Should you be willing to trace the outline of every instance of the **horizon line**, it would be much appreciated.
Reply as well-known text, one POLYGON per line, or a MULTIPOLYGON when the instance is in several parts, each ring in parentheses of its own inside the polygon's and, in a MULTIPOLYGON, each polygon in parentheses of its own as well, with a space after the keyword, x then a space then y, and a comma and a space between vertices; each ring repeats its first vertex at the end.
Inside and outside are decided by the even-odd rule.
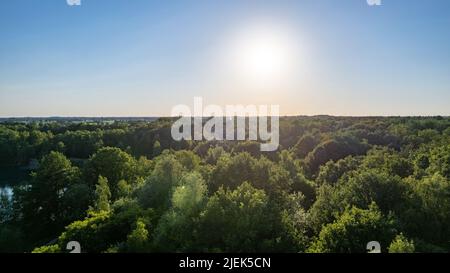
MULTIPOLYGON (((178 118, 182 116, 158 115, 150 115, 148 116, 0 116, 0 119, 57 119, 91 119, 125 119, 130 118, 135 119, 144 118, 142 119, 157 118, 155 119, 164 118, 178 118)), ((402 115, 343 115, 321 114, 315 114, 311 115, 301 114, 289 114, 285 115, 276 115, 279 117, 355 117, 359 118, 370 117, 430 117, 428 118, 436 117, 440 117, 449 118, 450 115, 402 115)), ((204 118, 212 117, 214 116, 201 116, 204 118)), ((256 117, 254 116, 247 116, 244 117, 256 117)), ((272 115, 263 115, 267 117, 272 115)), ((198 116, 190 116, 193 118, 198 116)), ((221 117, 228 117, 226 116, 218 116, 221 117)))

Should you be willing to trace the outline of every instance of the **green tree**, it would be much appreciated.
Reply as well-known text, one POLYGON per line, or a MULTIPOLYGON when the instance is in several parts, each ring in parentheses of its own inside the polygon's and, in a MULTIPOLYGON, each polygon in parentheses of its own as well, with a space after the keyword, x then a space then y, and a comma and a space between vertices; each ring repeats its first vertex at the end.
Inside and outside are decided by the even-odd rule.
POLYGON ((385 215, 393 212, 401 214, 407 205, 412 190, 411 186, 397 176, 390 176, 384 172, 374 169, 362 169, 357 171, 352 171, 341 178, 335 186, 324 184, 318 189, 317 199, 310 210, 310 217, 311 225, 315 231, 319 231, 323 225, 335 220, 337 216, 341 214, 346 206, 355 206, 366 210, 374 201, 385 215))
POLYGON ((124 180, 120 180, 118 183, 117 188, 118 186, 118 198, 121 198, 130 196, 133 191, 133 187, 124 180))
POLYGON ((432 149, 431 154, 431 162, 429 170, 429 175, 433 175, 437 172, 441 173, 440 174, 448 179, 450 179, 450 144, 446 144, 448 145, 440 145, 437 147, 432 149))
POLYGON ((410 241, 402 234, 398 235, 397 235, 390 245, 388 249, 389 253, 413 253, 415 252, 415 248, 414 243, 412 240, 410 241))
MULTIPOLYGON (((289 191, 300 192, 305 196, 304 204, 308 209, 315 200, 316 190, 316 186, 313 181, 308 180, 305 176, 304 171, 301 165, 300 166, 300 161, 293 158, 292 154, 285 150, 280 152, 279 157, 279 161, 278 163, 279 167, 285 169, 288 173, 288 177, 292 179, 292 184, 288 188, 284 186, 284 190, 289 191)), ((272 174, 270 177, 274 177, 272 174)))
POLYGON ((129 252, 140 253, 145 252, 149 249, 148 248, 149 233, 145 224, 142 220, 143 219, 139 219, 136 223, 136 227, 127 237, 126 246, 127 244, 126 250, 129 252))
POLYGON ((254 167, 256 164, 256 160, 250 154, 246 153, 240 153, 232 157, 228 156, 224 156, 220 157, 211 175, 210 187, 210 191, 213 192, 217 190, 222 186, 232 189, 236 188, 245 181, 252 181, 254 176, 254 167))
POLYGON ((17 191, 18 204, 20 204, 20 210, 22 214, 22 220, 24 228, 27 234, 31 236, 31 240, 44 240, 49 239, 56 234, 61 231, 64 226, 74 220, 72 215, 73 211, 69 208, 71 204, 67 203, 65 197, 67 197, 68 189, 77 184, 79 177, 79 170, 72 166, 71 162, 62 154, 57 152, 51 152, 41 160, 39 169, 34 173, 30 186, 22 188, 17 191))
POLYGON ((117 185, 120 180, 133 181, 135 180, 136 160, 132 156, 118 148, 106 147, 102 148, 89 159, 85 172, 88 180, 92 186, 96 184, 99 176, 105 177, 108 181, 112 196, 112 200, 116 200, 118 193, 118 189, 117 185))
POLYGON ((306 157, 309 153, 313 151, 316 146, 319 142, 316 137, 310 134, 305 134, 307 135, 302 136, 293 148, 293 151, 296 157, 302 159, 306 157))
POLYGON ((403 178, 407 177, 413 174, 414 169, 412 163, 406 159, 398 156, 391 156, 389 160, 386 163, 386 168, 389 174, 397 175, 403 178))
POLYGON ((102 132, 100 131, 77 130, 75 131, 67 131, 64 133, 56 136, 55 139, 56 143, 60 142, 64 144, 64 151, 67 156, 77 158, 87 158, 97 151, 97 150, 103 146, 102 136, 102 132))
POLYGON ((12 253, 19 252, 23 251, 23 235, 18 227, 14 226, 17 224, 14 220, 15 216, 13 205, 13 199, 4 191, 0 188, 0 253, 12 253))
POLYGON ((305 160, 306 165, 311 175, 312 174, 316 174, 321 166, 331 160, 336 161, 344 158, 351 155, 360 155, 365 154, 368 149, 367 144, 356 139, 352 137, 346 137, 344 138, 339 138, 328 140, 320 144, 309 154, 305 160))
POLYGON ((201 159, 194 153, 192 151, 182 150, 183 151, 179 151, 175 152, 175 157, 187 171, 194 171, 198 170, 200 165, 201 159))
POLYGON ((161 143, 157 140, 156 140, 153 145, 152 153, 153 157, 159 156, 161 154, 162 150, 161 143))
POLYGON ((189 173, 183 176, 178 186, 174 189, 171 200, 172 208, 164 214, 158 224, 155 235, 155 244, 157 249, 164 251, 191 251, 196 250, 196 242, 195 237, 199 215, 201 210, 204 206, 206 199, 207 190, 205 182, 199 173, 189 173))
POLYGON ((318 253, 362 253, 367 251, 366 248, 367 243, 371 241, 378 241, 382 246, 386 246, 391 242, 395 235, 396 229, 395 223, 391 217, 384 217, 374 202, 369 208, 365 210, 354 207, 346 210, 336 221, 323 227, 317 239, 312 244, 308 251, 318 253))
POLYGON ((90 211, 87 217, 83 220, 76 221, 67 226, 65 230, 58 238, 58 244, 62 251, 69 241, 78 241, 82 246, 82 252, 95 253, 105 252, 113 248, 123 251, 128 251, 126 249, 128 237, 137 227, 137 222, 142 220, 148 227, 150 223, 154 223, 154 214, 152 210, 145 210, 141 208, 135 200, 121 199, 113 203, 110 211, 90 211))
POLYGON ((358 169, 360 162, 357 158, 350 156, 336 162, 332 161, 327 162, 326 164, 320 167, 319 173, 316 180, 318 185, 321 185, 327 183, 332 185, 336 184, 341 177, 345 174, 351 171, 358 169))
POLYGON ((408 181, 412 186, 414 190, 412 197, 406 208, 400 216, 405 224, 409 235, 419 238, 437 246, 445 247, 448 246, 448 240, 450 232, 450 216, 448 212, 450 211, 450 185, 449 180, 437 173, 435 175, 418 180, 412 179, 408 181))
POLYGON ((301 193, 294 193, 289 195, 288 195, 283 205, 283 209, 280 214, 281 218, 280 221, 282 232, 281 240, 284 241, 282 248, 279 250, 285 252, 303 252, 306 250, 309 240, 309 235, 308 237, 309 229, 309 219, 308 214, 305 210, 302 205, 304 197, 301 193))
POLYGON ((98 185, 97 183, 95 193, 96 197, 95 204, 95 209, 98 211, 109 211, 110 209, 110 203, 111 193, 109 187, 107 178, 103 177, 104 176, 99 176, 98 181, 98 185))
POLYGON ((206 161, 206 163, 213 165, 217 164, 219 158, 226 154, 226 152, 223 147, 219 146, 215 146, 208 149, 205 161, 206 161))
POLYGON ((367 208, 372 202, 376 202, 382 212, 387 214, 391 211, 400 211, 405 203, 411 190, 408 184, 404 183, 399 177, 389 175, 383 172, 376 170, 361 170, 353 172, 340 182, 338 189, 340 198, 344 205, 354 205, 361 208, 367 208))
POLYGON ((146 179, 145 184, 138 189, 136 193, 140 205, 145 208, 154 208, 161 212, 165 211, 170 205, 170 198, 172 189, 178 184, 183 173, 183 167, 172 154, 163 154, 155 159, 155 166, 151 176, 146 179))
POLYGON ((32 252, 34 254, 52 253, 61 253, 61 249, 59 245, 56 244, 56 245, 43 246, 35 248, 32 252))
POLYGON ((204 251, 245 252, 266 252, 275 249, 277 231, 274 228, 275 223, 273 214, 269 206, 269 201, 267 196, 263 190, 255 189, 248 183, 244 183, 233 191, 222 188, 210 198, 205 208, 200 217, 199 230, 197 234, 198 238, 199 248, 204 251))

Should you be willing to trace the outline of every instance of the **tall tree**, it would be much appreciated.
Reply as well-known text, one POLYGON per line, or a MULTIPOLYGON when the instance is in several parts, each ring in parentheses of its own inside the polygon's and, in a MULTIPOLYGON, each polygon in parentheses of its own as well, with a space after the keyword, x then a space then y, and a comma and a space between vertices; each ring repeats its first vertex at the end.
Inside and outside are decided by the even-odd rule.
POLYGON ((98 181, 98 185, 97 183, 95 193, 96 197, 95 204, 95 209, 99 211, 109 211, 110 209, 110 204, 111 192, 109 187, 107 178, 103 177, 104 176, 99 176, 98 181))
POLYGON ((71 162, 62 154, 57 152, 51 152, 41 160, 39 169, 33 175, 32 180, 30 185, 18 191, 17 197, 20 205, 23 218, 23 223, 26 233, 34 239, 48 240, 62 230, 62 228, 72 220, 66 213, 68 204, 64 201, 69 188, 75 184, 79 178, 79 172, 78 168, 72 166, 71 162))

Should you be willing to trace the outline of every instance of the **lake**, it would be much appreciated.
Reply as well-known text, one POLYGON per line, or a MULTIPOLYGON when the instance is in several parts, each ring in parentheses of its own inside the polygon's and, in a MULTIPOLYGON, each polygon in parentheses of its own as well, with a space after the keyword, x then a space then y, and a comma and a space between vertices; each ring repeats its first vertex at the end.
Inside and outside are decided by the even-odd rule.
POLYGON ((15 167, 0 167, 0 191, 5 191, 8 196, 12 196, 13 194, 13 187, 29 179, 29 171, 23 167, 19 167, 13 166, 15 167))

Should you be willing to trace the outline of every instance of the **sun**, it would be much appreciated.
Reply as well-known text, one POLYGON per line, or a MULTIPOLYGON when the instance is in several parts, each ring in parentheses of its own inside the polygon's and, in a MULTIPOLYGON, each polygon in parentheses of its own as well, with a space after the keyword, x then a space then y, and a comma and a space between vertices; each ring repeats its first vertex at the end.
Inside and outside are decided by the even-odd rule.
POLYGON ((275 79, 280 77, 285 70, 288 59, 282 44, 277 41, 273 41, 264 37, 263 38, 252 41, 247 44, 245 44, 241 52, 241 56, 238 60, 240 67, 240 69, 244 76, 248 77, 255 80, 271 79, 275 79))
POLYGON ((233 55, 232 59, 234 71, 239 78, 249 84, 254 85, 260 85, 265 86, 279 84, 284 81, 291 75, 293 64, 296 59, 294 45, 289 36, 282 30, 272 27, 257 27, 244 30, 237 37, 233 49, 233 55))

